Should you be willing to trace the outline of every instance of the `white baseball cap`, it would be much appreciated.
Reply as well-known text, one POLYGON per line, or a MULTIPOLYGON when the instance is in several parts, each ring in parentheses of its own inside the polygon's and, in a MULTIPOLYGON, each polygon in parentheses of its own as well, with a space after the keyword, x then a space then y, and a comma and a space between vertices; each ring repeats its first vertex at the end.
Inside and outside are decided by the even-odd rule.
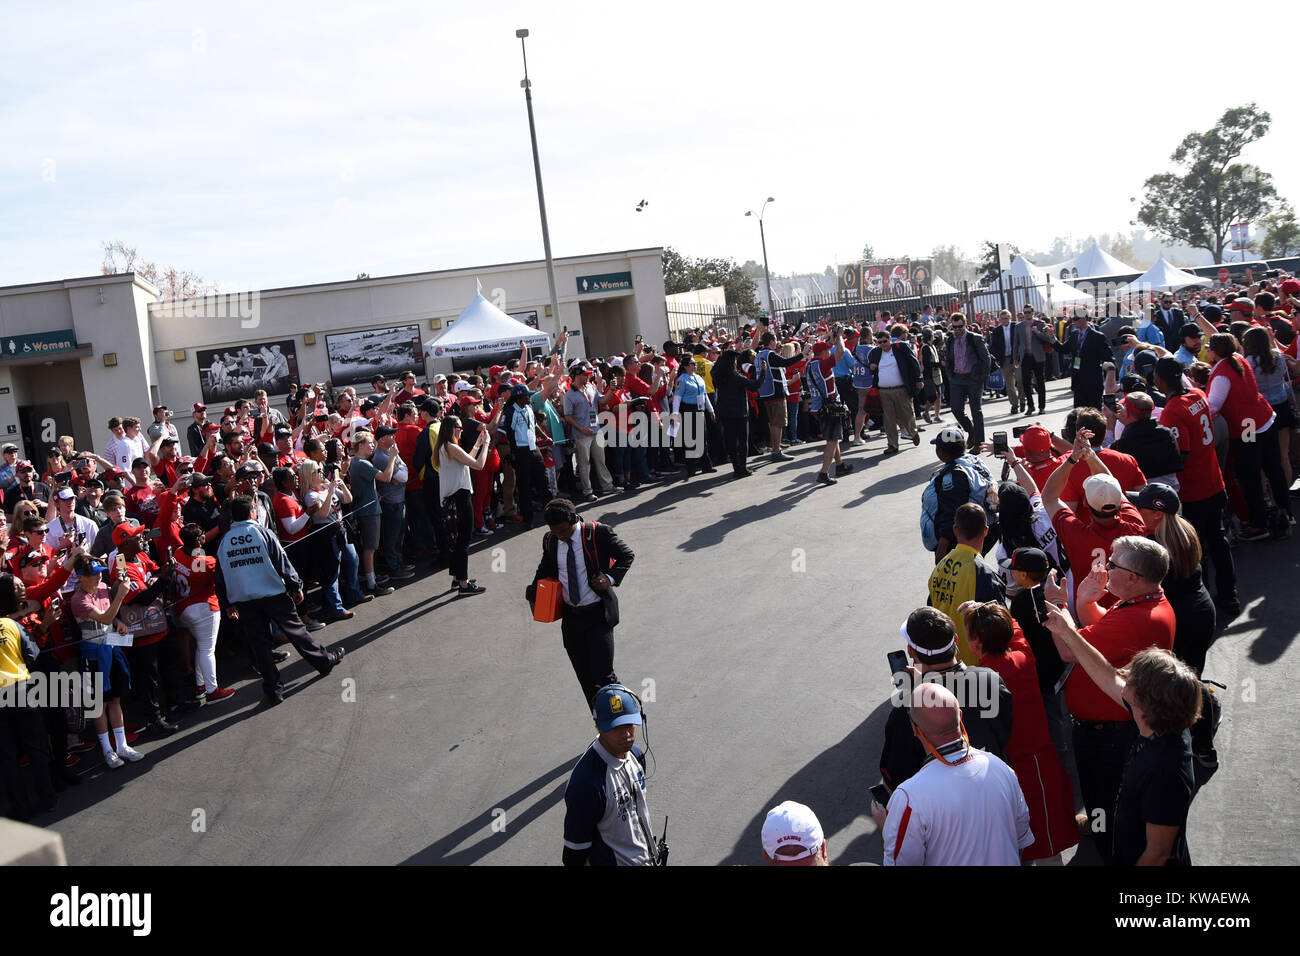
POLYGON ((457 394, 463 392, 468 391, 473 387, 469 382, 461 380, 456 382, 453 388, 453 393, 457 394))
POLYGON ((767 857, 787 862, 810 858, 819 852, 824 842, 824 836, 820 823, 809 807, 792 801, 785 801, 769 811, 763 824, 761 834, 763 849, 767 857), (777 853, 781 847, 796 847, 800 851, 793 854, 777 853))
POLYGON ((1122 488, 1119 483, 1111 474, 1094 474, 1083 481, 1083 490, 1087 503, 1092 509, 1100 511, 1111 507, 1118 508, 1125 499, 1122 488))

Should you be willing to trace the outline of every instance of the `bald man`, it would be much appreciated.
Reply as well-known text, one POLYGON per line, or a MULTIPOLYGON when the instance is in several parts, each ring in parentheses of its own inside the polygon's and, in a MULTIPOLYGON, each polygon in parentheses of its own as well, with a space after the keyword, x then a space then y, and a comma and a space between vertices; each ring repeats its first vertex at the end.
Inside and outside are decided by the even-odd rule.
POLYGON ((914 732, 929 756, 921 770, 898 786, 885 809, 873 801, 871 813, 883 830, 884 866, 1020 865, 1020 852, 1034 843, 1027 807, 1015 774, 1001 759, 969 745, 956 696, 941 684, 925 682, 912 691, 910 712, 914 732))

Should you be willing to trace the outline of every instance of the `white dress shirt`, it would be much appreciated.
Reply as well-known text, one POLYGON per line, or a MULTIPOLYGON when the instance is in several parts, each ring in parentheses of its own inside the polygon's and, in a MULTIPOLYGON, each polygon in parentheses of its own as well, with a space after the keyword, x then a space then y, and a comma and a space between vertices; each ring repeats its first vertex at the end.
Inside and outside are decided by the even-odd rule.
POLYGON ((572 606, 585 606, 598 602, 600 598, 591 587, 589 581, 590 575, 586 562, 582 540, 582 524, 576 522, 573 533, 569 539, 560 539, 557 543, 557 568, 564 602, 572 606), (570 593, 568 566, 568 552, 570 548, 574 550, 576 559, 578 575, 578 593, 576 601, 570 593))

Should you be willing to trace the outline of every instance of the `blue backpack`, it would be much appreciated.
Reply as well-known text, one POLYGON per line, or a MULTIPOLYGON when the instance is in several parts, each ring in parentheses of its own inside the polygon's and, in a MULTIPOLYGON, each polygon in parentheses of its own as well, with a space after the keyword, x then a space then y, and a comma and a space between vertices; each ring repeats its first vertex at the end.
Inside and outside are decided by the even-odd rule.
POLYGON ((974 455, 964 455, 938 469, 924 489, 922 496, 922 509, 920 523, 923 545, 928 551, 934 551, 939 543, 934 524, 938 509, 938 483, 944 475, 951 474, 953 469, 960 469, 967 478, 970 489, 969 502, 986 509, 986 495, 993 482, 992 476, 984 464, 974 455))

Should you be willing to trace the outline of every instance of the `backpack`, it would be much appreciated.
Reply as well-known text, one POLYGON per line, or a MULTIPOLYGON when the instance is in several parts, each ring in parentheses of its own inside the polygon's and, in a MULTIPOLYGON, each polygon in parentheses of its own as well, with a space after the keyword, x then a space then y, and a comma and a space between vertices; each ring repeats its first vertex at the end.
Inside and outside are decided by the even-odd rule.
POLYGON ((1194 795, 1218 770, 1219 762, 1213 741, 1221 720, 1222 707, 1214 688, 1226 690, 1226 686, 1203 678, 1200 683, 1201 689, 1201 714, 1190 729, 1193 760, 1194 795))
POLYGON ((923 546, 930 551, 934 551, 939 543, 934 523, 938 508, 938 481, 953 468, 961 470, 967 478, 970 489, 969 502, 986 508, 986 495, 994 480, 986 467, 976 456, 964 455, 937 470, 923 491, 920 524, 923 546))

